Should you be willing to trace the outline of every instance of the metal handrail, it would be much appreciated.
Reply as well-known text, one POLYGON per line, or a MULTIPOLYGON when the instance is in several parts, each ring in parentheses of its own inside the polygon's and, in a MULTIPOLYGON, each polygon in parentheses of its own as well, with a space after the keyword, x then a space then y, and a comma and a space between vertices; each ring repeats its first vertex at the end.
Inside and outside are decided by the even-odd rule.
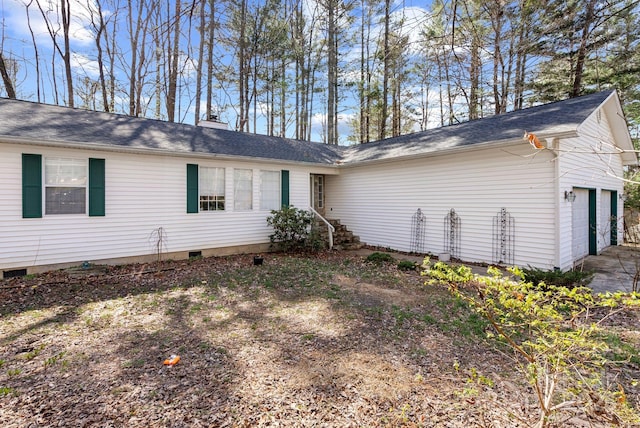
POLYGON ((328 228, 329 246, 330 251, 333 247, 333 232, 335 232, 335 229, 333 225, 329 222, 312 207, 310 205, 309 210, 313 213, 319 218, 327 225, 328 228))

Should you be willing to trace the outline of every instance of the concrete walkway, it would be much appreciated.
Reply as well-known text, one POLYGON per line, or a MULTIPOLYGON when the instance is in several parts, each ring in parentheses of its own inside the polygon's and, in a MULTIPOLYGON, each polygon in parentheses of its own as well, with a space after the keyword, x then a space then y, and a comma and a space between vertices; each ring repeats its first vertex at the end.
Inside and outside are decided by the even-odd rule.
POLYGON ((597 293, 622 291, 627 292, 632 292, 634 276, 640 276, 640 247, 636 246, 631 246, 623 245, 621 246, 612 246, 605 249, 600 255, 594 256, 588 256, 575 268, 595 272, 595 276, 589 286, 597 293))
MULTIPOLYGON (((588 286, 596 293, 613 292, 621 291, 628 292, 632 291, 634 274, 640 276, 640 246, 613 246, 606 248, 599 256, 587 256, 575 269, 596 272, 592 281, 588 286)), ((387 252, 398 260, 409 260, 421 263, 425 257, 392 252, 387 252)), ((350 253, 364 257, 376 251, 383 252, 387 251, 362 248, 358 250, 349 250, 350 253)), ((472 271, 477 274, 486 274, 487 267, 470 264, 472 271)))

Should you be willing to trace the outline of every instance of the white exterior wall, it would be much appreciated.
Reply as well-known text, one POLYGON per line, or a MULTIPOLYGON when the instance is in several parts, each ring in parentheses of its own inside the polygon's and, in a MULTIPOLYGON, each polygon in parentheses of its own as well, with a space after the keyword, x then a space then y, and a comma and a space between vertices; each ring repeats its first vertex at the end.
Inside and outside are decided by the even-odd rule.
POLYGON ((311 192, 310 185, 310 177, 311 171, 307 169, 302 169, 298 170, 290 170, 290 205, 299 209, 308 210, 310 203, 310 196, 311 192))
POLYGON ((427 217, 425 251, 435 255, 444 250, 444 218, 452 207, 461 218, 461 249, 460 258, 466 261, 493 262, 493 219, 504 206, 515 220, 515 265, 551 268, 555 267, 555 188, 553 154, 548 151, 532 154, 532 149, 525 141, 518 145, 478 150, 470 149, 447 155, 342 168, 340 176, 327 178, 327 217, 339 219, 367 244, 391 248, 410 252, 412 217, 419 207, 427 217))
MULTIPOLYGON (((613 145, 613 138, 610 126, 605 111, 601 108, 593 113, 579 128, 579 137, 561 140, 559 147, 559 178, 558 183, 559 205, 560 267, 564 269, 571 268, 578 257, 572 254, 572 204, 564 200, 564 191, 570 191, 574 188, 595 189, 596 197, 597 247, 599 253, 607 245, 603 235, 608 232, 611 226, 602 222, 602 191, 617 191, 618 196, 623 195, 623 170, 622 159, 613 145)), ((618 197, 617 203, 618 217, 618 240, 621 244, 623 237, 623 201, 618 197)))
POLYGON ((157 239, 153 235, 161 227, 164 233, 163 252, 167 253, 268 243, 272 230, 265 221, 270 211, 260 209, 260 170, 290 170, 290 203, 301 208, 309 207, 309 173, 336 173, 328 168, 311 169, 307 166, 300 166, 191 157, 166 156, 0 144, 0 270, 74 262, 91 261, 156 254, 157 239), (86 214, 78 215, 45 215, 41 218, 28 219, 22 218, 22 153, 41 154, 44 160, 47 156, 83 159, 104 157, 106 192, 104 217, 90 217, 86 214), (186 167, 188 163, 209 167, 225 167, 225 188, 226 210, 186 214, 186 167), (253 169, 253 209, 248 211, 233 211, 233 168, 253 169))

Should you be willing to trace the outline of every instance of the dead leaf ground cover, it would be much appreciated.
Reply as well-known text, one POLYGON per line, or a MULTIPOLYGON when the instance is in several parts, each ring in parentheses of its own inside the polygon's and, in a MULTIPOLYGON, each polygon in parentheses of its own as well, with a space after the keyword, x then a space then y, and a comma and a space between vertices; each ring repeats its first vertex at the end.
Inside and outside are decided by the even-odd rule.
MULTIPOLYGON (((535 400, 526 384, 515 374, 509 354, 484 339, 485 323, 441 287, 427 286, 417 273, 399 271, 393 263, 375 265, 356 255, 328 253, 309 257, 268 254, 263 266, 254 266, 250 255, 63 271, 0 282, 0 419, 3 427, 73 426, 130 427, 288 426, 295 427, 324 426, 527 427, 535 420, 535 400), (182 360, 173 368, 162 364, 170 354, 179 354, 182 360)), ((623 312, 607 326, 624 358, 640 348, 637 329, 639 314, 623 312)), ((638 359, 615 366, 608 377, 625 389, 629 398, 637 395, 638 359)), ((562 426, 607 426, 586 414, 576 414, 562 426)))

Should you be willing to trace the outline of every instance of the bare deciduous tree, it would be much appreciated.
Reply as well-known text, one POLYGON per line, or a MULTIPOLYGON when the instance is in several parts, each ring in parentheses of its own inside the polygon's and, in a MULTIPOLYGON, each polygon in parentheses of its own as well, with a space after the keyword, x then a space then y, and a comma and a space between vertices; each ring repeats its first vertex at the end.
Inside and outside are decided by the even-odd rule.
POLYGON ((55 49, 63 60, 67 92, 67 105, 74 108, 74 100, 73 81, 71 61, 70 36, 69 32, 71 23, 71 8, 69 0, 61 0, 55 5, 60 7, 55 10, 48 8, 45 10, 41 4, 41 0, 36 0, 36 3, 41 13, 42 17, 55 49), (60 30, 62 33, 62 48, 58 39, 60 30), (56 21, 51 20, 55 17, 56 21))
POLYGON ((15 91, 14 89, 14 85, 10 77, 6 67, 5 62, 2 51, 0 51, 0 72, 8 98, 15 99, 16 97, 15 91))

